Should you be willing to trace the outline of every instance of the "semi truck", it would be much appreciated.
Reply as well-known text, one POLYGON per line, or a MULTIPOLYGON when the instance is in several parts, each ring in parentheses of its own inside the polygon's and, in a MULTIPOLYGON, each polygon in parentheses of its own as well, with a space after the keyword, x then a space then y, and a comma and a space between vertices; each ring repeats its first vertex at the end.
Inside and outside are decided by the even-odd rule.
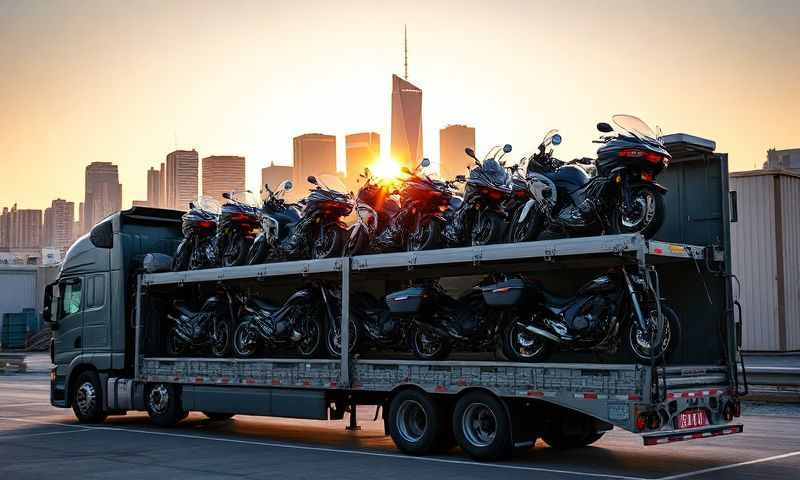
POLYGON ((740 399, 747 391, 746 381, 738 375, 741 318, 731 283, 727 154, 715 152, 715 142, 681 133, 664 138, 673 163, 659 178, 669 191, 666 197, 667 219, 651 241, 635 234, 546 239, 530 242, 297 261, 174 272, 148 273, 141 269, 144 254, 172 254, 180 238, 181 211, 137 207, 108 216, 68 250, 57 281, 46 288, 43 317, 52 327, 50 392, 52 406, 73 409, 80 422, 95 422, 130 411, 146 411, 155 424, 167 427, 180 422, 191 411, 201 411, 213 420, 224 420, 238 414, 338 421, 349 413, 350 427, 357 427, 356 407, 371 404, 400 451, 415 455, 446 451, 456 445, 477 460, 495 460, 532 445, 540 438, 553 448, 575 448, 592 444, 615 426, 641 435, 645 446, 739 433, 740 399), (598 272, 621 264, 656 277, 659 294, 680 314, 681 340, 669 357, 641 365, 621 355, 603 358, 589 353, 558 352, 545 363, 519 363, 473 354, 437 361, 420 361, 398 354, 391 358, 350 352, 348 342, 341 342, 342 358, 214 358, 198 355, 167 355, 164 348, 164 314, 157 299, 185 298, 205 289, 232 286, 279 299, 307 281, 332 282, 341 288, 341 336, 348 339, 350 295, 365 289, 385 294, 389 286, 414 279, 449 279, 456 283, 491 273, 524 273, 535 276, 552 288, 566 292, 598 272))

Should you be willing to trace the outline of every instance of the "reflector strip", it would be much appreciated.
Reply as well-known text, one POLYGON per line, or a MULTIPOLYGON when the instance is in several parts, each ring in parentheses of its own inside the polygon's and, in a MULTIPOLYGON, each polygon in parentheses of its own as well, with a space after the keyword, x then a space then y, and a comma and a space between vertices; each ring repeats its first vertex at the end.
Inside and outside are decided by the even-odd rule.
POLYGON ((744 430, 742 425, 735 425, 733 426, 719 429, 697 432, 686 434, 677 433, 664 436, 652 437, 643 436, 644 445, 648 446, 664 444, 695 439, 712 437, 740 433, 744 430))

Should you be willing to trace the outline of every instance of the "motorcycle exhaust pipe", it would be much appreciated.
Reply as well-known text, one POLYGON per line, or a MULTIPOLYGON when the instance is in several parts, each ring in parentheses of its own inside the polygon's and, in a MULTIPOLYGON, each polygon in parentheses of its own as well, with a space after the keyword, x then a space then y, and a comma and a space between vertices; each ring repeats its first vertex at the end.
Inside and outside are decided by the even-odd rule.
POLYGON ((530 325, 526 325, 520 322, 516 322, 516 324, 531 333, 541 336, 550 340, 557 343, 561 343, 562 342, 561 338, 554 334, 543 329, 530 325))

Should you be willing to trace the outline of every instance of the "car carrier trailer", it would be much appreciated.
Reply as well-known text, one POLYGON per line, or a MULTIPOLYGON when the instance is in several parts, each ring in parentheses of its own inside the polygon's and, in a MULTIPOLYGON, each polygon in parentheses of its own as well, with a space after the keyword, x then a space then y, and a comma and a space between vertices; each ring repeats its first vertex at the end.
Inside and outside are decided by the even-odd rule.
POLYGON ((174 425, 189 411, 203 411, 213 419, 242 414, 327 420, 342 419, 348 411, 353 428, 358 404, 381 407, 385 429, 402 451, 416 455, 447 450, 457 443, 472 457, 484 460, 500 458, 541 438, 555 448, 580 447, 594 442, 614 426, 642 435, 645 446, 741 432, 739 398, 747 389, 737 374, 739 324, 731 287, 727 192, 727 157, 696 138, 684 135, 667 142, 674 163, 662 176, 671 190, 667 197, 668 219, 653 241, 636 234, 542 240, 531 242, 298 261, 180 272, 143 273, 135 267, 144 253, 171 253, 179 237, 179 212, 136 208, 110 216, 70 249, 58 283, 48 288, 45 316, 55 328, 50 400, 56 406, 77 408, 91 401, 103 406, 94 419, 131 410, 146 410, 159 425, 174 425), (463 278, 498 272, 526 272, 566 289, 592 273, 620 265, 657 273, 659 293, 678 310, 685 338, 668 360, 642 365, 621 358, 611 362, 585 354, 558 353, 549 363, 516 363, 474 356, 442 361, 373 358, 351 354, 343 341, 341 359, 275 358, 248 359, 166 356, 163 347, 163 314, 154 306, 153 297, 184 294, 197 286, 236 285, 260 291, 276 291, 312 279, 340 284, 342 338, 348 338, 350 293, 366 287, 384 291, 391 282, 428 278, 463 278), (73 305, 65 309, 70 294, 73 305))

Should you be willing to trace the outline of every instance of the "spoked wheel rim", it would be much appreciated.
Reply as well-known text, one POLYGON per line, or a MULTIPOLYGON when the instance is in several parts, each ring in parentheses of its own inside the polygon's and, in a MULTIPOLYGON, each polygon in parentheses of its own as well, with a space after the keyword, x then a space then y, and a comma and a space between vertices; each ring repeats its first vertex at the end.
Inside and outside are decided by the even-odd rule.
POLYGON ((520 222, 515 221, 512 227, 511 237, 513 242, 522 242, 527 240, 528 234, 528 230, 529 226, 526 221, 520 222))
POLYGON ((420 225, 420 227, 409 236, 408 245, 410 251, 417 251, 422 250, 423 246, 430 242, 433 232, 433 228, 430 222, 425 222, 420 225))
POLYGON ((494 223, 491 216, 482 211, 478 216, 473 232, 472 243, 474 245, 486 245, 496 236, 496 232, 494 232, 494 223))
POLYGON ((538 357, 542 352, 545 347, 544 339, 521 326, 515 323, 508 330, 509 342, 516 354, 521 358, 529 359, 538 357))
MULTIPOLYGON (((341 356, 342 346, 342 337, 340 328, 329 328, 327 338, 329 350, 334 356, 341 356)), ((352 354, 356 343, 358 334, 354 320, 349 320, 349 350, 352 354)))
POLYGON ((443 341, 437 337, 420 330, 417 330, 414 335, 415 348, 420 355, 426 358, 431 358, 440 353, 444 346, 443 341))
POLYGON ((462 419, 462 432, 467 441, 477 447, 486 447, 490 445, 494 442, 497 432, 498 427, 496 418, 493 411, 486 405, 482 403, 471 403, 464 411, 462 419))
POLYGON ((230 327, 226 321, 217 321, 216 330, 212 339, 212 353, 216 356, 222 356, 226 355, 230 341, 230 327))
POLYGON ((428 429, 428 419, 424 409, 420 403, 414 400, 405 400, 398 409, 397 414, 397 428, 398 432, 403 439, 410 443, 416 443, 420 441, 428 429))
POLYGON ((317 352, 320 341, 320 328, 317 322, 306 317, 302 322, 303 327, 302 330, 302 339, 297 344, 298 351, 304 356, 310 356, 317 352))
POLYGON ((257 335, 254 329, 242 324, 237 327, 234 336, 234 347, 238 356, 248 357, 254 355, 257 349, 258 344, 257 341, 257 335))
MULTIPOLYGON (((634 326, 630 329, 629 340, 631 349, 639 356, 644 359, 649 359, 651 356, 651 343, 650 338, 656 332, 654 327, 648 332, 644 332, 638 326, 634 326)), ((666 315, 664 315, 663 333, 660 348, 654 353, 657 358, 668 349, 672 339, 672 329, 666 315)), ((649 321, 652 326, 656 325, 657 317, 657 312, 651 311, 649 315, 649 321)))
MULTIPOLYGON (((620 220, 622 227, 629 231, 640 231, 645 229, 652 223, 656 216, 656 208, 657 210, 655 195, 652 191, 646 189, 637 191, 632 201, 633 205, 630 211, 626 211, 622 210, 620 220)), ((624 208, 621 204, 620 209, 624 208)))
POLYGON ((169 404, 169 392, 167 388, 164 384, 158 384, 151 389, 148 396, 148 407, 153 414, 159 415, 166 412, 169 404))
POLYGON ((85 382, 79 386, 76 392, 76 405, 83 416, 90 416, 94 414, 97 404, 97 393, 94 385, 90 382, 85 382))

